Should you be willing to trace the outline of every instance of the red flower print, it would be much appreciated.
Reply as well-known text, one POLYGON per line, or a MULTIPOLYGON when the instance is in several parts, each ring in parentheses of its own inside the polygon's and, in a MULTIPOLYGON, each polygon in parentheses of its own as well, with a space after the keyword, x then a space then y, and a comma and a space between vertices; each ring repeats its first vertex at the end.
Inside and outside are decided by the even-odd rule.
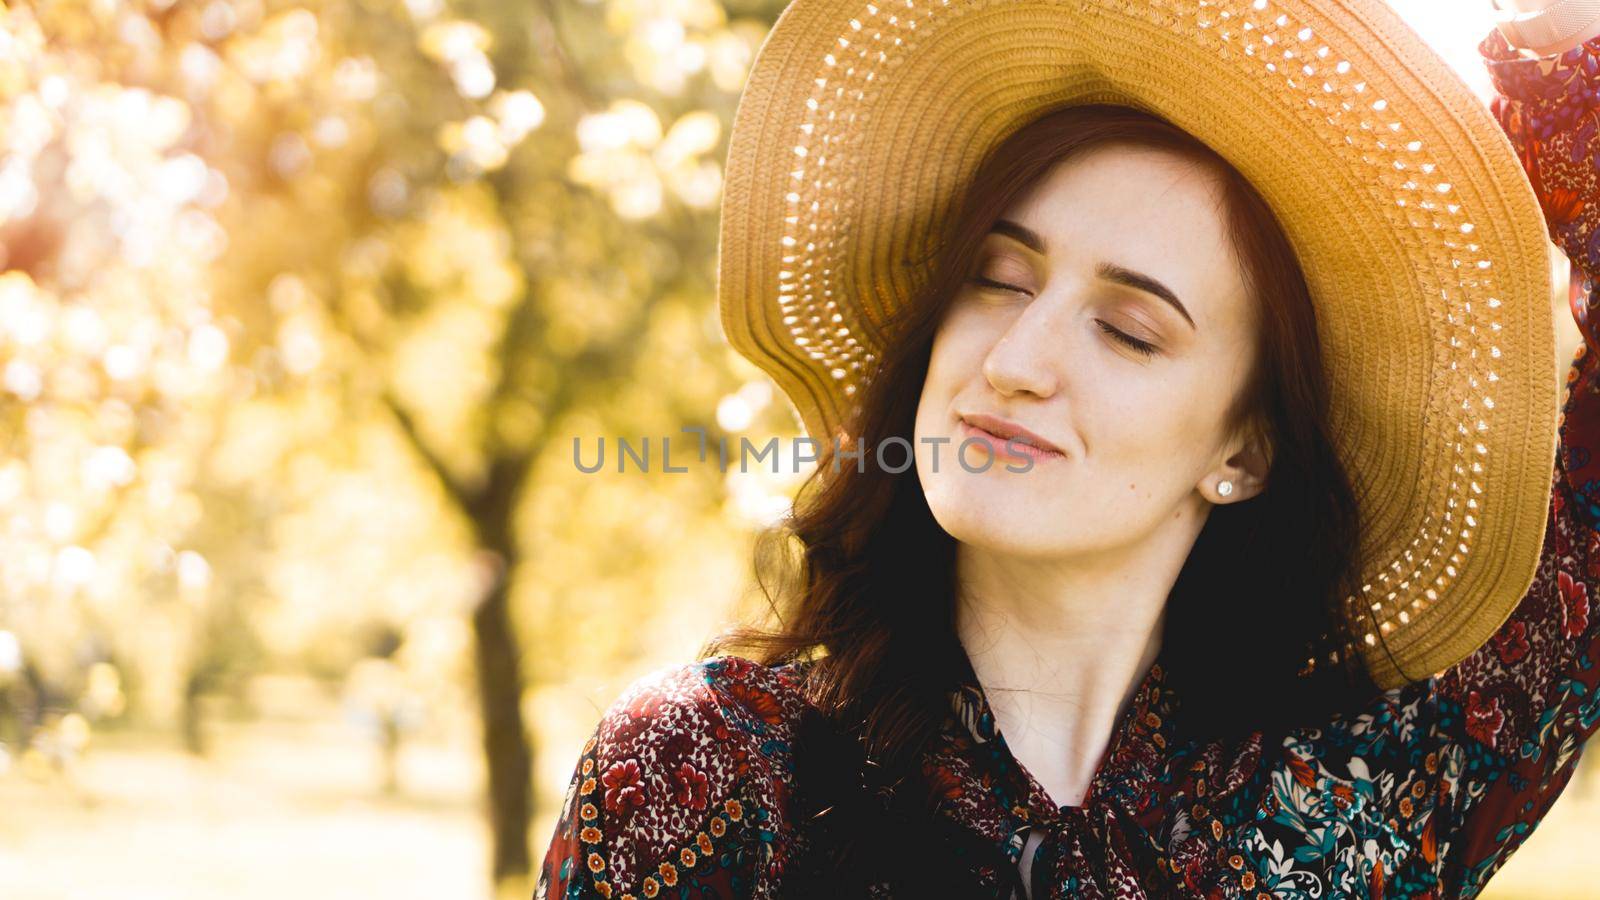
POLYGON ((1347 809, 1352 805, 1354 794, 1353 789, 1350 785, 1342 784, 1334 784, 1332 787, 1332 798, 1335 805, 1339 810, 1347 809))
POLYGON ((769 724, 777 724, 781 719, 781 710, 776 696, 770 692, 760 689, 748 684, 735 683, 728 686, 728 690, 737 702, 763 721, 769 724))
POLYGON ((1504 724, 1505 716, 1501 709, 1498 697, 1485 700, 1477 691, 1470 691, 1466 708, 1466 728, 1469 735, 1486 745, 1492 747, 1496 736, 1504 724))
POLYGON ((1571 551, 1571 544, 1562 517, 1562 509, 1565 503, 1561 491, 1557 490, 1552 494, 1554 506, 1553 518, 1555 520, 1552 527, 1555 554, 1558 559, 1565 559, 1571 551))
POLYGON ((1491 639, 1495 653, 1503 664, 1510 665, 1522 659, 1528 654, 1530 647, 1526 635, 1526 623, 1519 619, 1513 619, 1493 635, 1491 639))
POLYGON ((1561 187, 1559 188, 1550 188, 1546 199, 1549 219, 1554 225, 1563 226, 1575 220, 1584 208, 1585 200, 1580 192, 1572 188, 1561 187))
POLYGON ((633 698, 626 707, 626 712, 629 717, 635 719, 652 717, 660 707, 662 700, 660 695, 653 691, 646 691, 633 698))
POLYGON ((790 808, 787 806, 792 795, 792 789, 786 781, 779 779, 773 782, 773 788, 777 807, 781 809, 790 808))
POLYGON ((1541 197, 1545 196, 1545 190, 1541 167, 1539 163, 1540 151, 1540 142, 1536 139, 1528 138, 1518 154, 1537 195, 1541 197))
POLYGON ((680 763, 676 776, 678 784, 676 795, 677 803, 682 806, 697 810, 705 809, 707 805, 708 778, 688 762, 680 763))
POLYGON ((1290 756, 1287 761, 1291 771, 1296 780, 1301 786, 1309 788, 1315 786, 1317 779, 1315 772, 1309 764, 1297 757, 1290 756))
POLYGON ((754 662, 742 657, 731 656, 721 659, 717 664, 726 678, 731 682, 742 682, 757 667, 754 662))
POLYGON ((931 797, 947 800, 953 800, 962 796, 963 789, 957 776, 946 767, 929 765, 924 768, 925 775, 928 781, 931 797))
POLYGON ((627 759, 612 764, 602 776, 602 782, 605 786, 604 803, 607 810, 616 813, 628 806, 637 807, 643 804, 645 799, 641 768, 635 759, 627 759))
POLYGON ((1435 824, 1437 820, 1437 816, 1432 816, 1428 820, 1420 840, 1420 851, 1424 860, 1431 865, 1437 860, 1437 839, 1435 835, 1435 824))
POLYGON ((1589 603, 1586 583, 1576 581, 1566 571, 1559 571, 1558 576, 1558 584, 1562 602, 1563 617, 1562 634, 1566 639, 1575 639, 1585 632, 1588 625, 1589 603))

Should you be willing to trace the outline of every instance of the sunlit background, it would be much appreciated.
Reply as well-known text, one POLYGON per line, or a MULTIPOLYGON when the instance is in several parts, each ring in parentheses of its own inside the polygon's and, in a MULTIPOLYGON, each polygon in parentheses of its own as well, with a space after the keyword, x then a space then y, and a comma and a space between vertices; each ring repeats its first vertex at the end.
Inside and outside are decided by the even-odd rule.
MULTIPOLYGON (((687 661, 716 626, 747 610, 751 533, 783 511, 798 479, 693 466, 684 474, 582 475, 572 464, 572 435, 676 435, 684 425, 755 439, 798 433, 792 411, 766 378, 723 346, 712 295, 722 158, 737 93, 780 0, 296 0, 0 3, 0 409, 7 445, 0 470, 0 898, 526 898, 580 744, 622 687, 648 670, 687 661)), ((1489 891, 1492 897, 1599 896, 1600 838, 1600 773, 1591 765, 1489 891)), ((1487 96, 1476 44, 1488 31, 1487 1, 1406 0, 1401 11, 1487 96)))

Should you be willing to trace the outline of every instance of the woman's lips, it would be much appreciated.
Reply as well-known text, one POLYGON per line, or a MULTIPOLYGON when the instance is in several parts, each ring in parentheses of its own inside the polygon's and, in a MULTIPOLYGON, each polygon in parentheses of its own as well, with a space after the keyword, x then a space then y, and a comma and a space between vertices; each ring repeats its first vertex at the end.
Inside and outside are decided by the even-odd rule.
POLYGON ((963 443, 966 439, 977 438, 987 442, 998 456, 1021 461, 1027 458, 1037 462, 1064 458, 1063 454, 1026 443, 1018 437, 1010 446, 1014 451, 1008 447, 1006 439, 971 424, 963 419, 958 422, 963 435, 963 443))

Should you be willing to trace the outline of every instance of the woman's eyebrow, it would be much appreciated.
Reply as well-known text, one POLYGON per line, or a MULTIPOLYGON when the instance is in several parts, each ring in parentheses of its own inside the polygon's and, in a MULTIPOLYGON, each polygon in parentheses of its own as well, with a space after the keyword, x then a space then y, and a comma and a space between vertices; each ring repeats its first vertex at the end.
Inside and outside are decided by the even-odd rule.
POLYGON ((1196 328, 1195 322, 1177 296, 1162 283, 1146 275, 1112 263, 1101 262, 1096 266, 1096 273, 1098 277, 1152 294, 1167 303, 1179 312, 1188 323, 1192 330, 1196 328))
MULTIPOLYGON (((1101 262, 1096 267, 1096 277, 1152 294, 1171 306, 1187 321, 1191 328, 1196 328, 1195 322, 1184 305, 1172 291, 1159 281, 1147 275, 1113 263, 1101 262)), ((997 220, 990 231, 1010 237, 1037 253, 1046 254, 1046 245, 1042 237, 1035 231, 1015 221, 1001 218, 997 220)))
POLYGON ((991 228, 992 232, 1003 234, 1016 240, 1035 252, 1042 255, 1046 253, 1046 247, 1045 243, 1039 234, 1033 230, 1014 221, 1002 218, 997 220, 991 228))

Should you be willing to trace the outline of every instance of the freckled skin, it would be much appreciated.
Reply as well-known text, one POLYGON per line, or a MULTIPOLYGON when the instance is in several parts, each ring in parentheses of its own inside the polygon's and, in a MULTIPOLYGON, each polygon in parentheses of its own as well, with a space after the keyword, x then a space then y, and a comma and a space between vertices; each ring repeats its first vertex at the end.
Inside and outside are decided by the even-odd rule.
MULTIPOLYGON (((938 329, 914 425, 917 472, 935 519, 958 540, 1002 552, 1036 558, 1060 558, 1125 549, 1156 540, 1185 556, 1216 497, 1215 481, 1228 477, 1237 488, 1226 502, 1245 500, 1258 490, 1240 457, 1248 439, 1226 429, 1225 412, 1246 378, 1254 350, 1254 304, 1228 244, 1227 225, 1211 173, 1163 150, 1108 144, 1055 165, 1001 216, 1036 231, 1046 241, 1044 255, 1001 233, 988 236, 975 273, 1022 290, 1002 290, 968 282, 938 329), (1021 474, 997 463, 981 474, 943 463, 933 472, 931 437, 963 441, 959 413, 971 411, 1007 417, 1063 448, 1066 457, 1041 460, 1021 474), (1153 277, 1175 292, 1195 321, 1193 328, 1167 303, 1148 293, 1101 279, 1094 272, 1099 262, 1111 262, 1153 277), (1115 340, 1105 325, 1153 344, 1158 350, 1148 357, 1115 340), (1127 483, 1127 494, 1109 487, 1127 483)), ((974 447, 970 460, 981 465, 985 451, 974 447)))

